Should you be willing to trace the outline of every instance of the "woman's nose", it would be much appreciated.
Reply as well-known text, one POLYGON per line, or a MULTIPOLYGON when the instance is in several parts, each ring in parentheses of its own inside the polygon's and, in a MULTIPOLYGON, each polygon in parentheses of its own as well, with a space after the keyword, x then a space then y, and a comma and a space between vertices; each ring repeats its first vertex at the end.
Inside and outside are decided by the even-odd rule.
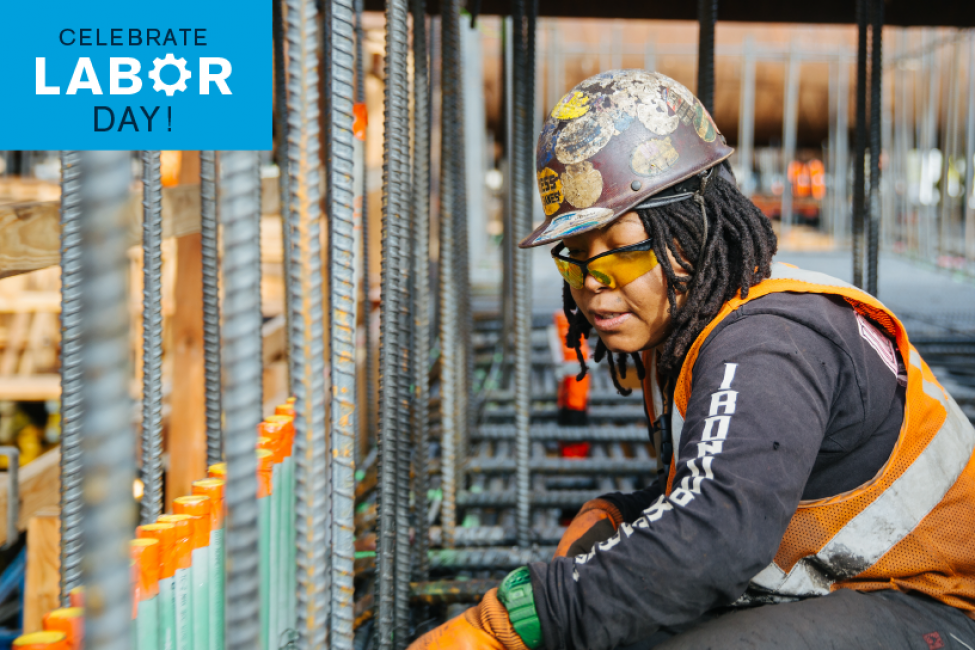
POLYGON ((591 273, 587 273, 584 280, 584 287, 590 291, 595 293, 608 288, 604 285, 596 280, 591 273))

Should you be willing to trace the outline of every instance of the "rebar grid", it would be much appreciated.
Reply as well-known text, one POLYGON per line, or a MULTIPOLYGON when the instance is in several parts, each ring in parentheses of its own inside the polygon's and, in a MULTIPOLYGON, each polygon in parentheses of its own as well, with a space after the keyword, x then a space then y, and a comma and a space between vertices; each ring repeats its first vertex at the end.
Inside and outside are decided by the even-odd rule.
POLYGON ((82 534, 82 486, 81 429, 83 377, 81 336, 81 285, 82 281, 81 214, 81 153, 76 151, 63 151, 61 157, 62 167, 60 264, 61 268, 61 354, 60 365, 61 381, 60 538, 60 598, 63 606, 69 605, 69 592, 81 584, 82 534))
POLYGON ((697 97, 708 112, 713 112, 714 106, 714 89, 715 85, 714 70, 714 50, 715 28, 718 5, 718 0, 698 0, 699 41, 698 46, 697 97))
POLYGON ((876 296, 878 292, 878 262, 881 219, 880 174, 882 90, 883 64, 882 55, 882 33, 884 18, 883 0, 870 0, 872 5, 871 22, 870 121, 869 145, 870 149, 870 208, 868 213, 866 262, 867 268, 866 289, 868 293, 876 296))
POLYGON ((398 535, 407 535, 409 531, 398 528, 397 503, 397 479, 399 454, 408 452, 408 444, 403 444, 409 416, 408 404, 403 412, 409 377, 404 375, 404 350, 409 344, 409 336, 403 332, 406 282, 409 270, 402 265, 409 213, 409 105, 407 91, 408 63, 407 10, 406 0, 390 0, 386 6, 386 30, 384 144, 381 342, 380 348, 379 523, 379 585, 378 645, 381 650, 391 649, 394 644, 395 611, 398 592, 396 581, 396 557, 398 535))
POLYGON ((858 31, 855 140, 853 210, 852 244, 853 264, 853 284, 860 288, 864 288, 863 260, 864 252, 863 248, 865 221, 870 218, 865 199, 865 161, 867 141, 866 125, 867 47, 868 6, 873 0, 857 0, 856 11, 858 31))
POLYGON ((223 461, 223 447, 221 417, 221 362, 220 339, 219 270, 216 175, 216 151, 201 151, 201 238, 202 260, 204 368, 205 374, 205 407, 207 446, 207 466, 223 461))
POLYGON ((513 139, 511 184, 514 231, 508 241, 513 248, 514 336, 514 401, 516 436, 516 522, 519 546, 524 548, 531 544, 530 458, 531 448, 530 432, 531 404, 531 257, 529 252, 517 249, 518 242, 530 232, 532 223, 532 121, 534 114, 534 53, 536 0, 516 0, 513 5, 512 23, 513 51, 513 139))
MULTIPOLYGON (((426 31, 425 0, 412 0, 414 80, 412 218, 414 267, 413 271, 414 311, 413 381, 414 385, 413 424, 415 518, 418 530, 425 528, 427 519, 429 416, 430 298, 429 273, 430 177, 430 136, 429 75, 426 31)), ((429 570, 427 555, 429 535, 417 535, 414 580, 427 581, 429 570)))
POLYGON ((356 394, 355 338, 356 324, 356 303, 354 219, 353 204, 354 197, 353 98, 353 13, 351 0, 331 0, 327 14, 330 42, 326 91, 329 96, 327 193, 329 200, 329 293, 331 376, 330 434, 331 450, 330 486, 331 516, 331 632, 330 647, 345 650, 353 648, 354 598, 354 537, 356 394))
POLYGON ((141 462, 144 491, 140 504, 140 524, 152 523, 163 511, 162 427, 162 360, 163 330, 162 307, 162 188, 160 151, 143 151, 141 155, 143 191, 143 366, 141 444, 141 462))
POLYGON ((258 646, 259 626, 259 605, 258 538, 256 491, 256 428, 262 417, 260 390, 262 378, 261 347, 261 306, 259 266, 260 262, 260 212, 257 189, 259 183, 258 156, 256 152, 222 152, 220 163, 220 217, 223 228, 224 325, 223 330, 223 405, 225 412, 227 479, 226 489, 227 527, 226 631, 227 647, 236 650, 251 650, 258 646))
POLYGON ((86 588, 85 633, 87 646, 104 650, 127 650, 130 643, 131 600, 128 543, 137 517, 130 487, 135 475, 135 455, 129 383, 129 324, 127 278, 127 211, 132 160, 129 152, 86 152, 81 155, 83 182, 78 244, 80 248, 80 337, 82 361, 81 394, 84 406, 80 422, 83 509, 80 516, 83 529, 82 582, 86 588))
POLYGON ((302 650, 324 649, 327 643, 329 598, 328 547, 327 459, 324 376, 325 372, 320 227, 321 170, 319 140, 319 15, 314 0, 287 0, 288 78, 288 175, 290 190, 289 223, 291 313, 289 341, 293 375, 290 383, 295 397, 296 518, 298 571, 298 606, 297 617, 298 647, 302 650))

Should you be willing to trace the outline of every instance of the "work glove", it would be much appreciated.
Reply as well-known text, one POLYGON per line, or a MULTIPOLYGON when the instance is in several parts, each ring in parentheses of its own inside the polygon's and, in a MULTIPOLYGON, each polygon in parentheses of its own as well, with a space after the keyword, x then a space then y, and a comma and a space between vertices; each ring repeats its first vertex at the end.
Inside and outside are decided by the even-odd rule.
POLYGON ((498 599, 496 587, 487 592, 479 604, 444 624, 425 634, 410 645, 408 650, 529 650, 512 625, 507 610, 498 599))
POLYGON ((572 557, 582 554, 589 553, 595 544, 606 540, 613 536, 623 520, 622 515, 616 506, 608 501, 597 498, 585 503, 564 533, 556 550, 555 557, 572 557))

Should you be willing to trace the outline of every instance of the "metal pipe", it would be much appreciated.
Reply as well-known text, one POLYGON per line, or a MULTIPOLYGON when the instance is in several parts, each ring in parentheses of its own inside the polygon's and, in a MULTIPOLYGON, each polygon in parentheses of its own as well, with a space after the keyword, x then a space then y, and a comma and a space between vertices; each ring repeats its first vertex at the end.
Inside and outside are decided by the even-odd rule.
POLYGON ((331 0, 327 14, 330 42, 326 91, 330 100, 327 138, 328 156, 326 195, 329 201, 329 326, 331 366, 330 443, 331 554, 331 626, 330 647, 342 650, 351 650, 353 645, 354 599, 354 510, 355 492, 356 370, 355 357, 356 303, 354 215, 353 208, 354 193, 353 102, 353 12, 351 0, 331 0))
POLYGON ((63 606, 68 606, 70 591, 81 584, 82 539, 83 525, 81 518, 83 505, 82 494, 81 420, 83 412, 83 386, 81 307, 82 271, 81 225, 81 152, 64 150, 61 155, 62 168, 60 265, 61 269, 61 380, 60 539, 60 598, 63 606))
POLYGON ((784 237, 793 224, 793 188, 791 179, 789 175, 789 166, 794 161, 796 154, 800 69, 801 71, 801 61, 793 50, 790 54, 787 64, 785 98, 783 122, 783 168, 784 178, 780 220, 781 224, 781 232, 784 237))
POLYGON ((865 220, 869 217, 865 197, 865 154, 867 142, 866 106, 867 72, 867 46, 868 4, 871 0, 857 0, 856 8, 858 32, 855 143, 853 212, 853 239, 852 243, 853 265, 853 284, 860 288, 864 288, 863 259, 863 242, 865 220))
POLYGON ((965 178, 963 199, 964 221, 964 238, 965 246, 964 255, 967 262, 972 263, 975 259, 975 32, 969 33, 967 63, 968 67, 966 117, 965 178))
POLYGON ((849 193, 848 189, 849 161, 848 89, 849 85, 849 66, 847 61, 841 58, 838 63, 837 98, 837 123, 836 127, 837 135, 837 148, 835 177, 836 191, 836 203, 834 233, 834 239, 846 239, 849 233, 849 193))
POLYGON ((715 28, 718 5, 718 0, 698 0, 699 39, 698 50, 697 96, 709 113, 713 113, 714 103, 714 48, 715 28))
POLYGON ((142 156, 143 208, 143 364, 141 442, 141 460, 144 491, 140 506, 140 524, 153 523, 163 511, 162 458, 162 353, 163 339, 162 302, 162 186, 159 151, 143 151, 142 156))
POLYGON ((751 195, 753 191, 753 153, 755 93, 755 75, 754 38, 748 35, 743 46, 744 50, 742 67, 741 106, 740 111, 737 159, 739 184, 746 195, 751 195))
POLYGON ((221 395, 220 310, 219 297, 219 269, 216 179, 216 151, 201 151, 201 229, 203 308, 203 336, 205 368, 205 400, 207 447, 207 466, 221 462, 223 458, 221 395))
POLYGON ((882 34, 884 18, 884 0, 871 0, 872 6, 871 16, 872 22, 871 41, 870 112, 870 208, 868 213, 866 262, 867 266, 866 291, 873 295, 877 296, 879 241, 881 217, 880 180, 882 89, 883 68, 882 51, 882 34))
POLYGON ((260 584, 258 572, 258 551, 256 429, 262 417, 261 391, 262 373, 261 351, 260 236, 259 170, 257 152, 230 151, 220 154, 220 218, 223 229, 224 320, 222 361, 223 379, 222 402, 225 416, 227 471, 225 497, 227 513, 226 528, 227 575, 226 580, 226 647, 236 650, 257 648, 259 631, 258 616, 260 584))
POLYGON ((84 442, 84 452, 81 456, 83 506, 80 519, 83 530, 82 584, 86 587, 85 633, 87 646, 101 650, 129 649, 131 620, 129 540, 136 520, 136 510, 130 489, 135 475, 131 404, 129 396, 129 347, 127 211, 131 173, 130 152, 84 152, 81 157, 83 182, 78 245, 80 249, 80 332, 83 411, 80 416, 80 437, 84 442))

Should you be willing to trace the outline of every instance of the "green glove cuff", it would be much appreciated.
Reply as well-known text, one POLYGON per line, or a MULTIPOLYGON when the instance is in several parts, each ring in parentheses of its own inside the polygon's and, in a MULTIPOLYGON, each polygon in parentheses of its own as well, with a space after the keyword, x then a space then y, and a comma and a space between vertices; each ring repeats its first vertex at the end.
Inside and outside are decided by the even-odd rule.
POLYGON ((535 650, 542 645, 542 633, 540 623, 535 606, 529 569, 525 567, 520 567, 509 574, 499 586, 497 594, 499 600, 506 609, 513 627, 515 631, 530 650, 535 650))

